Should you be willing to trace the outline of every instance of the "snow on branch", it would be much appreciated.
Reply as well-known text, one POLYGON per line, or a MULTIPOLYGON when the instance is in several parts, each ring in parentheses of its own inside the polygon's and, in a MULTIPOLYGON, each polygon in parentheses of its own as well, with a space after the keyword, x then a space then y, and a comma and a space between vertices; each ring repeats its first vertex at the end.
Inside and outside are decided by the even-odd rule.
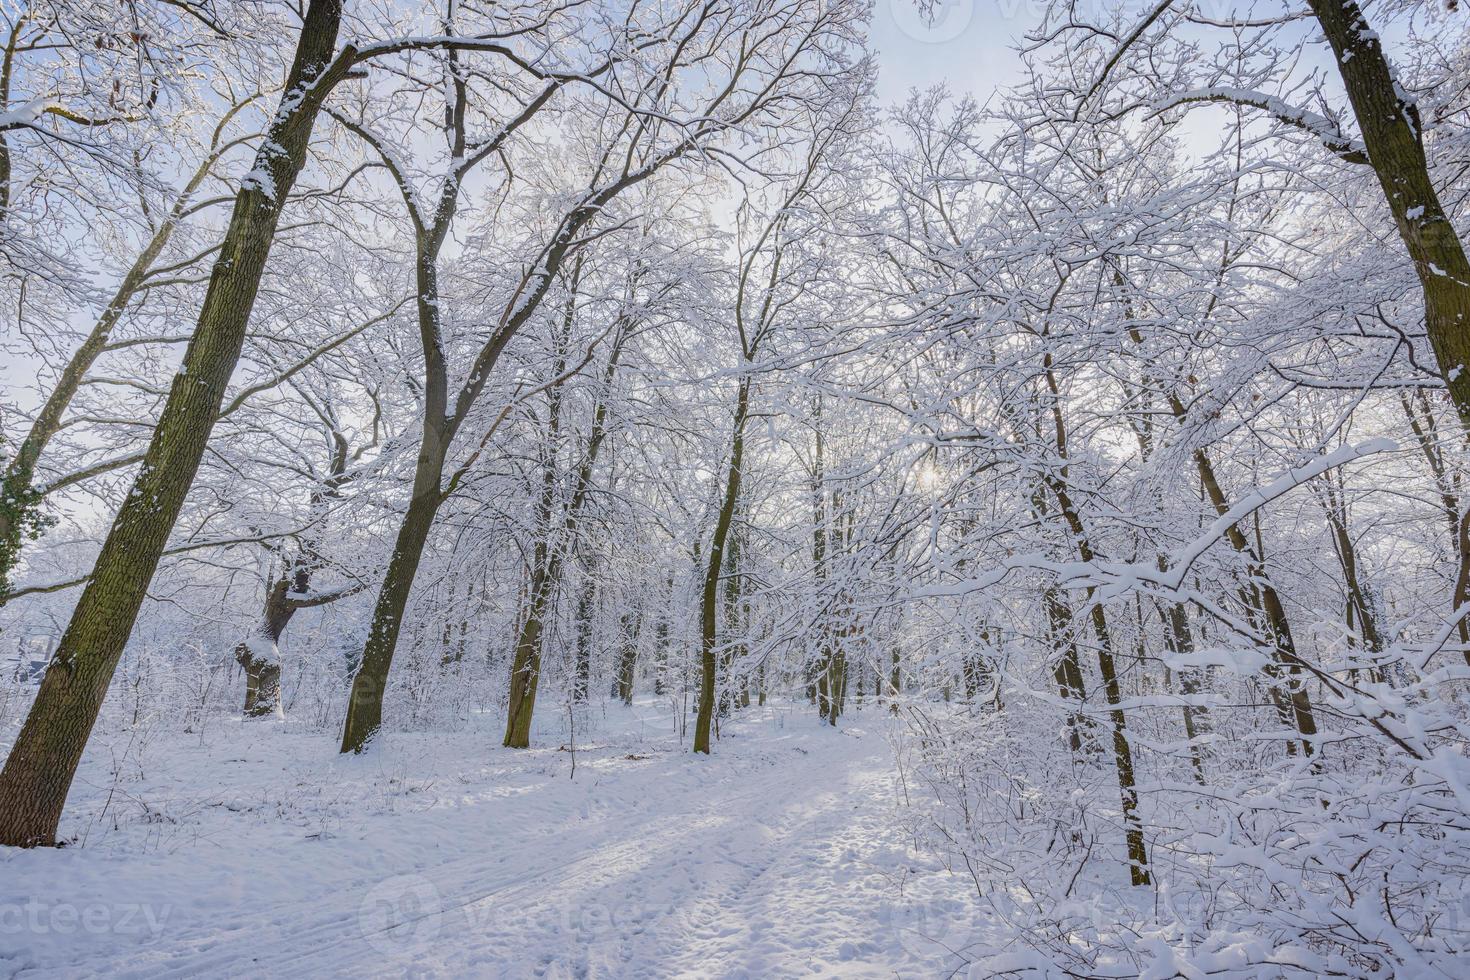
POLYGON ((1362 142, 1343 133, 1335 122, 1323 115, 1292 105, 1277 97, 1257 91, 1217 86, 1192 90, 1171 95, 1153 103, 1152 112, 1157 114, 1182 105, 1205 102, 1225 103, 1259 109, 1271 115, 1279 121, 1309 133, 1345 162, 1361 165, 1371 164, 1366 149, 1362 142))
POLYGON ((1170 556, 1164 570, 1147 563, 1094 562, 1088 565, 1089 573, 1078 580, 1066 583, 1070 587, 1100 588, 1099 600, 1121 596, 1146 583, 1172 593, 1180 592, 1192 565, 1233 527, 1261 508, 1330 470, 1369 456, 1398 450, 1397 444, 1388 438, 1377 438, 1353 445, 1343 446, 1288 471, 1276 479, 1244 496, 1183 549, 1170 556))
POLYGON ((1108 601, 1145 587, 1197 602, 1201 597, 1184 588, 1184 580, 1193 564, 1234 526, 1259 509, 1330 470, 1370 456, 1400 449, 1391 439, 1379 438, 1336 449, 1288 472, 1243 497, 1183 549, 1167 557, 1164 570, 1147 562, 1083 561, 1057 561, 1040 552, 1014 554, 981 575, 942 584, 933 584, 911 591, 910 598, 929 599, 970 595, 996 586, 1014 572, 1033 571, 1056 577, 1061 588, 1094 590, 1094 601, 1108 601))

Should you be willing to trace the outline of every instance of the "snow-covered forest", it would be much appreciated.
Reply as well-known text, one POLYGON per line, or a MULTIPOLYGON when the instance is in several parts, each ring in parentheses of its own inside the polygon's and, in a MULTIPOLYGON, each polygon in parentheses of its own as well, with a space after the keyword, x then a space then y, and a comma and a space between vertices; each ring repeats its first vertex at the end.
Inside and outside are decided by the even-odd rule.
POLYGON ((25 976, 1454 977, 1470 973, 1470 16, 1456 0, 68 0, 0 0, 0 973, 25 976), (964 65, 979 32, 1003 34, 1004 83, 893 87, 895 30, 945 68, 964 65))

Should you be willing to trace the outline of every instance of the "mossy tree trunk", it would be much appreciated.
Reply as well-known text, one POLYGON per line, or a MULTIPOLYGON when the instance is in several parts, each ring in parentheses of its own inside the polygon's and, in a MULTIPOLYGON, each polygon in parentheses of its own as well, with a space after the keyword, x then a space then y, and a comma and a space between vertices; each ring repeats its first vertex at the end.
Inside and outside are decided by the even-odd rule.
POLYGON ((1422 121, 1417 105, 1395 78, 1378 34, 1372 30, 1356 0, 1307 0, 1331 46, 1371 164, 1421 284, 1427 334, 1443 378, 1465 429, 1470 433, 1470 262, 1430 178, 1422 121))
POLYGON ((0 777, 0 844, 27 846, 53 843, 70 784, 152 577, 197 470, 239 355, 284 202, 304 163, 314 122, 338 69, 344 74, 350 59, 332 60, 341 17, 341 0, 312 0, 306 14, 281 103, 252 169, 242 181, 195 328, 133 486, 122 505, 0 777))
MULTIPOLYGON (((563 83, 551 82, 489 140, 470 147, 465 114, 469 98, 466 73, 459 71, 451 50, 451 93, 444 126, 453 167, 444 183, 432 214, 421 214, 409 177, 399 170, 396 155, 361 124, 337 117, 375 149, 400 189, 416 232, 418 320, 424 358, 423 433, 412 494, 379 595, 367 643, 349 697, 341 745, 341 752, 360 752, 381 726, 382 707, 402 619, 422 555, 439 508, 480 456, 476 449, 445 479, 449 449, 511 341, 536 313, 568 261, 581 254, 586 229, 618 194, 646 179, 659 169, 657 164, 628 172, 603 188, 592 190, 566 213, 543 253, 536 271, 512 299, 507 314, 479 350, 451 403, 437 271, 437 258, 457 212, 463 182, 473 167, 500 149, 509 136, 536 115, 563 83)), ((554 389, 564 379, 558 375, 547 386, 554 389)))

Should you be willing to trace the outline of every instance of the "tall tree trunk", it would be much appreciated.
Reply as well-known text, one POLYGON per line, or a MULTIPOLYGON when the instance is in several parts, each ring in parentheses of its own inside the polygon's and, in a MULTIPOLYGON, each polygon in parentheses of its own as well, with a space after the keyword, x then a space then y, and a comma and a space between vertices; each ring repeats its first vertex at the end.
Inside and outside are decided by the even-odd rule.
POLYGON ((719 718, 728 718, 736 703, 739 695, 738 688, 743 685, 743 678, 737 679, 734 674, 736 664, 743 658, 744 647, 740 640, 743 626, 740 615, 741 591, 740 568, 741 534, 732 533, 726 555, 725 588, 725 610, 723 626, 724 648, 720 658, 720 689, 717 706, 719 718))
POLYGON ((739 496, 744 442, 744 426, 748 414, 750 381, 748 375, 740 380, 732 428, 731 451, 723 495, 712 534, 709 554, 707 558, 701 600, 701 684, 693 747, 695 753, 710 754, 710 740, 715 701, 717 629, 720 575, 724 562, 724 553, 739 496))
MULTIPOLYGON (((1238 525, 1230 525, 1225 536, 1233 548, 1247 560, 1247 571, 1251 584, 1242 594, 1248 596, 1245 606, 1258 614, 1256 625, 1263 630, 1273 647, 1272 661, 1266 669, 1272 699, 1284 724, 1296 729, 1303 737, 1302 744, 1309 755, 1313 750, 1312 738, 1317 732, 1314 711, 1305 684, 1304 667, 1297 655, 1285 607, 1270 580, 1260 549, 1253 549, 1238 525)), ((1231 507, 1205 448, 1198 448, 1193 454, 1202 489, 1218 515, 1224 515, 1231 507)), ((1187 419, 1188 409, 1175 391, 1164 389, 1161 393, 1173 416, 1182 423, 1187 419)), ((1147 430, 1136 430, 1145 459, 1152 451, 1152 423, 1147 430)), ((1128 331, 1133 344, 1144 347, 1144 337, 1135 326, 1128 331)), ((1205 316, 1207 320, 1219 297, 1212 297, 1205 316)), ((1121 287, 1124 281, 1120 272, 1115 271, 1114 282, 1121 287)), ((1154 380, 1151 375, 1145 378, 1145 389, 1151 389, 1154 380)), ((1229 259, 1222 261, 1220 273, 1222 277, 1229 265, 1229 259)), ((1295 742, 1287 741, 1287 752, 1296 752, 1295 742)), ((1126 316, 1133 320, 1131 309, 1126 316)))
POLYGON ((540 647, 549 591, 549 571, 542 566, 533 576, 527 611, 519 629, 511 670, 506 731, 503 742, 507 748, 528 748, 530 744, 530 731, 540 673, 540 647))
POLYGON ((631 705, 633 700, 638 647, 637 642, 641 619, 640 614, 628 613, 621 619, 621 647, 618 666, 616 695, 626 705, 631 705))
POLYGON ((824 452, 825 442, 822 422, 823 406, 822 396, 818 394, 814 403, 814 443, 812 477, 813 574, 819 599, 829 603, 818 625, 821 641, 814 676, 815 703, 822 721, 833 726, 837 723, 835 704, 837 695, 835 619, 830 602, 823 597, 827 579, 828 551, 831 537, 828 526, 829 512, 825 478, 824 452))
POLYGON ((341 742, 341 752, 361 752, 381 726, 383 702, 392 661, 414 580, 442 500, 441 487, 444 449, 448 436, 441 430, 430 430, 422 441, 416 467, 413 494, 397 536, 385 576, 378 595, 361 661, 352 682, 341 742))
POLYGON ((1131 882, 1135 885, 1147 885, 1151 880, 1138 805, 1134 763, 1126 731, 1126 714, 1121 706, 1122 697, 1106 615, 1101 602, 1091 601, 1091 619, 1098 646, 1098 661, 1112 729, 1114 753, 1120 791, 1131 882))
MULTIPOLYGON (((1117 672, 1111 636, 1103 606, 1090 593, 1087 597, 1091 622, 1098 646, 1097 658, 1112 731, 1113 753, 1119 787, 1131 881, 1135 885, 1147 884, 1151 881, 1138 803, 1135 768, 1126 729, 1126 714, 1122 706, 1121 687, 1117 672)), ((1095 558, 1085 528, 1065 486, 1060 481, 1050 480, 1051 488, 1072 534, 1082 561, 1091 563, 1095 558)))
MULTIPOLYGON (((542 495, 538 503, 538 522, 543 532, 533 557, 529 612, 519 632, 511 669, 505 747, 528 748, 539 678, 546 611, 561 579, 563 544, 558 542, 553 520, 556 491, 555 459, 549 455, 543 471, 542 495)), ((607 433, 608 393, 617 369, 626 331, 619 327, 603 378, 605 395, 596 404, 586 450, 574 479, 571 498, 559 525, 561 538, 569 540, 576 536, 581 510, 590 492, 597 459, 607 433)), ((560 394, 553 388, 548 409, 548 446, 555 446, 560 430, 560 394)), ((571 306, 563 317, 567 330, 571 329, 571 306)), ((578 273, 574 271, 572 278, 575 285, 578 273)))
MULTIPOLYGON (((1302 745, 1306 754, 1313 755, 1317 729, 1314 710, 1305 685, 1305 671, 1296 651, 1289 620, 1284 605, 1267 572, 1263 555, 1252 545, 1239 525, 1231 525, 1226 531, 1226 539, 1247 561, 1251 592, 1256 601, 1256 607, 1263 618, 1262 626, 1273 647, 1273 660, 1267 671, 1268 678, 1283 701, 1279 707, 1287 724, 1292 725, 1302 737, 1302 745)), ((1205 493, 1219 515, 1227 513, 1230 506, 1207 453, 1198 448, 1193 455, 1205 493)), ((1182 418, 1186 412, 1183 405, 1172 392, 1168 397, 1175 415, 1182 418)))
MULTIPOLYGON (((1183 668, 1178 671, 1180 690, 1187 700, 1182 713, 1191 759, 1197 780, 1203 786, 1206 782, 1204 763, 1204 749, 1199 740, 1210 731, 1208 708, 1192 703, 1192 699, 1202 691, 1198 668, 1183 668)), ((1182 603, 1169 603, 1161 613, 1166 622, 1165 643, 1170 652, 1183 656, 1194 653, 1194 641, 1189 625, 1187 609, 1182 603)))
MULTIPOLYGON (((1098 645, 1097 657, 1113 735, 1114 760, 1119 787, 1131 881, 1136 886, 1150 883, 1151 879, 1138 804, 1135 768, 1126 729, 1126 714, 1122 706, 1121 688, 1117 674, 1112 642, 1103 606, 1090 589, 1087 594, 1091 620, 1098 645)), ((1073 540, 1079 556, 1084 563, 1092 563, 1096 557, 1080 513, 1071 498, 1067 483, 1068 442, 1059 389, 1048 351, 1044 360, 1049 409, 1054 424, 1056 450, 1063 463, 1060 473, 1045 478, 1073 540)))
POLYGON ((73 776, 150 582, 198 467, 240 351, 285 199, 305 162, 310 135, 322 101, 334 80, 329 71, 341 17, 341 0, 312 0, 306 14, 282 102, 252 169, 242 181, 198 321, 136 479, 115 520, 0 777, 0 844, 25 846, 52 844, 73 776))
POLYGON ((590 694, 592 629, 595 612, 595 581, 592 575, 592 568, 589 562, 578 599, 575 614, 576 627, 575 642, 575 673, 572 692, 573 700, 578 703, 586 703, 590 694))
POLYGON ((1076 643, 1070 634, 1073 615, 1070 607, 1055 587, 1049 587, 1042 599, 1047 611, 1048 636, 1057 661, 1053 673, 1063 702, 1070 702, 1076 706, 1069 711, 1067 724, 1071 750, 1075 754, 1081 754, 1086 746, 1087 720, 1082 711, 1087 695, 1076 643))
POLYGON ((1464 659, 1470 665, 1470 617, 1461 613, 1470 603, 1470 509, 1463 508, 1456 477, 1446 462, 1435 414, 1428 397, 1422 390, 1418 390, 1413 401, 1407 393, 1401 393, 1401 403, 1433 477, 1440 497, 1442 512, 1447 522, 1457 564, 1452 597, 1452 609, 1457 615, 1457 629, 1464 659))
POLYGON ((666 693, 667 684, 666 677, 668 666, 668 653, 670 626, 670 617, 673 599, 673 584, 671 575, 668 590, 668 604, 659 612, 655 627, 655 661, 653 667, 653 694, 660 696, 666 693))
POLYGON ((1430 178, 1421 117, 1416 104, 1394 77, 1379 36, 1371 28, 1356 0, 1307 0, 1334 52, 1370 161, 1421 284, 1427 334, 1446 385, 1465 429, 1470 433, 1470 262, 1430 178))
POLYGON ((890 669, 888 679, 889 695, 891 699, 891 712, 897 715, 899 708, 898 702, 902 689, 901 650, 898 644, 894 644, 891 649, 890 669))
MULTIPOLYGON (((1376 603, 1364 581, 1357 549, 1349 529, 1346 501, 1340 487, 1334 485, 1330 477, 1322 482, 1320 494, 1342 573, 1346 595, 1345 618, 1347 629, 1356 635, 1359 645, 1373 663, 1369 673, 1376 682, 1387 682, 1387 673, 1377 657, 1384 649, 1383 637, 1379 625, 1376 603)), ((1354 677, 1358 671, 1355 666, 1352 670, 1354 677)))

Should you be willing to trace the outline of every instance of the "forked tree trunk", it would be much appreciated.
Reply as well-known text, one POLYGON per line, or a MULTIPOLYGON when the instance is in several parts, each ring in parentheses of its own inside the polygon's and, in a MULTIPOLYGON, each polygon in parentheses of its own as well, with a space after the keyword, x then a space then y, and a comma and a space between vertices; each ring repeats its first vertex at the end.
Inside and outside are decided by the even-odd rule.
MULTIPOLYGON (((591 202, 571 211, 546 251, 534 285, 480 350, 470 377, 458 391, 451 413, 448 390, 448 373, 442 340, 437 258, 458 202, 459 180, 446 181, 432 228, 419 224, 416 265, 418 318, 425 360, 424 429, 413 493, 379 596, 367 645, 349 698, 341 751, 361 752, 381 724, 382 705, 402 617, 421 557, 438 509, 470 463, 466 462, 445 487, 442 475, 449 447, 509 343, 540 307, 554 279, 579 243, 579 234, 621 190, 638 182, 626 177, 592 196, 591 202)), ((468 97, 463 76, 455 76, 460 107, 468 97)), ((523 123, 549 95, 549 88, 519 118, 523 123)), ((412 196, 405 188, 405 199, 416 218, 412 196)), ((529 736, 529 709, 523 723, 529 736)), ((511 720, 519 713, 512 704, 511 720)), ((534 679, 528 689, 534 696, 534 679)))
MULTIPOLYGON (((285 564, 280 574, 267 590, 261 621, 255 633, 239 644, 235 655, 246 674, 246 688, 243 712, 246 717, 262 717, 281 713, 280 682, 282 672, 280 641, 296 612, 309 606, 321 606, 356 592, 355 588, 309 597, 314 568, 319 562, 314 534, 301 544, 301 552, 285 564)), ((312 510, 319 514, 326 501, 338 498, 343 485, 351 479, 346 471, 350 461, 359 457, 365 446, 356 454, 351 453, 347 439, 338 431, 333 431, 333 452, 327 477, 311 493, 312 510)))
MULTIPOLYGON (((52 845, 72 779, 155 570, 197 470, 239 355, 284 202, 305 162, 310 135, 322 101, 335 79, 329 73, 341 16, 341 0, 312 0, 307 11, 279 111, 248 175, 242 181, 195 329, 133 486, 120 509, 0 777, 0 845, 52 845)), ((345 74, 347 59, 337 63, 345 74)))
MULTIPOLYGON (((556 487, 555 460, 547 458, 538 510, 538 523, 543 531, 533 556, 528 614, 519 631, 511 668, 506 731, 503 745, 513 748, 528 748, 539 680, 545 617, 561 578, 563 561, 553 522, 556 487)), ((603 376, 605 394, 596 404, 585 454, 575 476, 572 495, 560 523, 561 537, 569 539, 575 536, 581 512, 591 488, 596 462, 607 433, 608 399, 626 334, 620 327, 603 376)), ((548 408, 548 446, 554 446, 560 429, 560 394, 553 390, 548 408)), ((564 324, 570 329, 570 308, 564 316, 564 324)))

